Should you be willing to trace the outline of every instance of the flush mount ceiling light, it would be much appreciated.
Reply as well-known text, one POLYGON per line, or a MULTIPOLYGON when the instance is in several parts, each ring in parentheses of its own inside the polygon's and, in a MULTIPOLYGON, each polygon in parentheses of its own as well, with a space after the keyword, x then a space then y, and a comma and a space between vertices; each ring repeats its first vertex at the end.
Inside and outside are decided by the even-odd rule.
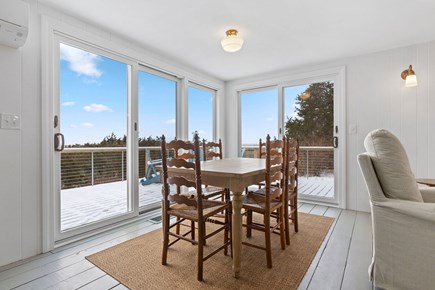
POLYGON ((415 73, 412 68, 412 65, 409 65, 409 68, 405 70, 401 73, 401 77, 405 80, 405 87, 412 87, 417 86, 417 78, 415 73))
POLYGON ((238 31, 235 29, 230 29, 226 31, 226 37, 221 40, 221 44, 223 49, 228 52, 235 52, 241 49, 242 46, 244 41, 243 39, 237 36, 238 31))

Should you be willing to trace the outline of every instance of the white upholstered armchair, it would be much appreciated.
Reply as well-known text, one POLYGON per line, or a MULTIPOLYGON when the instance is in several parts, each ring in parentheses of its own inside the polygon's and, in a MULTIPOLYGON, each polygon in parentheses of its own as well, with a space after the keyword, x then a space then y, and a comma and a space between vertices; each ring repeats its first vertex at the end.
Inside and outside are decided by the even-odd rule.
POLYGON ((369 270, 369 275, 375 286, 382 289, 435 289, 435 188, 418 188, 403 146, 395 136, 386 130, 378 129, 368 134, 364 142, 367 152, 358 155, 358 161, 366 183, 370 198, 373 232, 373 258, 369 270))

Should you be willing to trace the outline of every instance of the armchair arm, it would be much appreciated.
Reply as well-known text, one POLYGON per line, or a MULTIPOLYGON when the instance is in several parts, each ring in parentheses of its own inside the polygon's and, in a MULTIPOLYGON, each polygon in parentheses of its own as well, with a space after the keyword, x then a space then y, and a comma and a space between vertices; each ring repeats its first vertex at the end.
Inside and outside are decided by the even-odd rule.
MULTIPOLYGON (((373 207, 379 207, 384 209, 393 213, 398 213, 402 214, 406 216, 412 217, 434 223, 435 227, 435 203, 423 203, 411 201, 391 199, 386 199, 386 201, 378 202, 372 202, 373 207)), ((435 196, 435 190, 434 192, 434 198, 435 196)))
POLYGON ((435 187, 420 187, 419 190, 425 203, 435 203, 435 187))

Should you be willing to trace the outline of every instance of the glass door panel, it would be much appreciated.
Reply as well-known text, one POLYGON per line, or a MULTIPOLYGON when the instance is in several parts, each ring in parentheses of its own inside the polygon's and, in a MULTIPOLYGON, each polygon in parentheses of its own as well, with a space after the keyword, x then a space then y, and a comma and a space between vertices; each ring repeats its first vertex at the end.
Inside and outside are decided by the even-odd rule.
POLYGON ((329 81, 306 84, 284 88, 284 126, 286 135, 298 139, 300 143, 299 162, 299 180, 298 191, 299 197, 306 199, 326 201, 331 201, 335 200, 334 182, 334 159, 335 151, 333 146, 334 130, 334 82, 329 81))
POLYGON ((209 89, 201 88, 197 86, 188 86, 188 111, 189 131, 191 138, 195 132, 198 132, 201 139, 205 139, 207 141, 214 141, 213 123, 214 117, 213 111, 214 103, 214 97, 215 93, 209 89))
POLYGON ((258 146, 260 137, 264 141, 267 135, 269 134, 271 138, 279 138, 278 129, 278 91, 276 88, 270 89, 241 92, 240 96, 241 112, 241 152, 240 156, 256 158, 258 157, 258 146))
POLYGON ((60 131, 64 136, 65 148, 60 154, 60 189, 59 208, 60 220, 57 224, 60 233, 70 230, 80 228, 111 218, 123 215, 131 211, 128 204, 127 179, 127 113, 128 93, 127 86, 129 65, 113 59, 68 44, 60 43, 59 50, 60 54, 59 65, 59 108, 60 131))
POLYGON ((151 208, 161 204, 161 191, 160 174, 157 170, 157 166, 161 165, 161 161, 160 138, 164 133, 166 140, 173 140, 176 136, 176 106, 178 79, 171 76, 166 76, 159 72, 151 73, 153 72, 141 70, 139 71, 138 82, 139 89, 138 93, 139 139, 139 155, 139 207, 143 210, 148 207, 151 208))

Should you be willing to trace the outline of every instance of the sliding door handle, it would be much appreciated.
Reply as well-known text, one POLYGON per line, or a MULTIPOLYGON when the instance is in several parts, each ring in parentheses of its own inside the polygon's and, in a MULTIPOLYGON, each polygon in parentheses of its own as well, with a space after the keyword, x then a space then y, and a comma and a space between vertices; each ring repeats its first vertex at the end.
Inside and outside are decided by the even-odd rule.
POLYGON ((54 136, 54 147, 55 151, 59 151, 59 152, 64 150, 65 143, 64 136, 64 135, 60 133, 56 133, 54 136))
POLYGON ((338 137, 334 136, 336 137, 333 137, 333 146, 334 148, 338 148, 338 137))

